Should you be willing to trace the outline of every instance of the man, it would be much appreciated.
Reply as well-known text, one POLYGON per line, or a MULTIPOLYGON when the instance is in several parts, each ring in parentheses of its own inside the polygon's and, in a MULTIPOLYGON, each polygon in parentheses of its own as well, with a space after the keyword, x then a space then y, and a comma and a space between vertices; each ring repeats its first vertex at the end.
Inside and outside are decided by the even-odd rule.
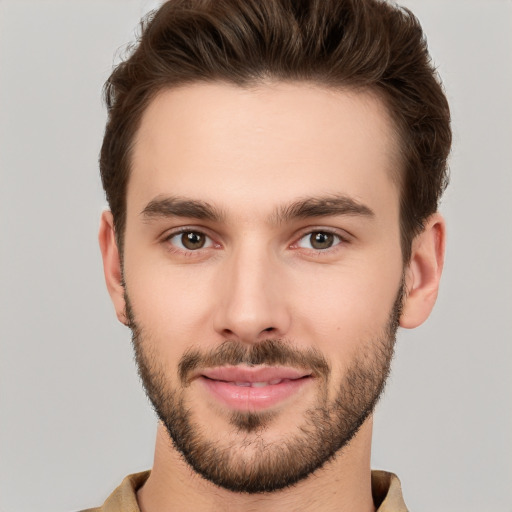
POLYGON ((451 141, 449 108, 430 61, 420 25, 410 12, 378 0, 171 0, 149 19, 130 58, 115 69, 105 88, 109 117, 99 163, 110 210, 102 215, 99 237, 107 285, 119 320, 131 328, 136 358, 142 382, 160 420, 152 471, 128 476, 99 510, 108 511, 227 510, 406 511, 396 475, 370 469, 372 414, 388 375, 398 326, 414 329, 428 317, 436 298, 443 262, 446 226, 436 207, 446 183, 446 161, 451 141))

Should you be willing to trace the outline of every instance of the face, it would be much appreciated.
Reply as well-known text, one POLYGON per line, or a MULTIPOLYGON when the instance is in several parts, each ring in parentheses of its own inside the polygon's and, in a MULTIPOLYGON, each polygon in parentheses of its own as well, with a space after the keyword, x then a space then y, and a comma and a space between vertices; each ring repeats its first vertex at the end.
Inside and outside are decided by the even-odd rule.
POLYGON ((299 481, 339 454, 370 415, 382 389, 389 368, 402 300, 403 274, 399 227, 399 191, 393 179, 396 171, 396 145, 390 120, 382 103, 368 92, 332 91, 303 84, 274 83, 248 89, 221 84, 198 84, 162 92, 146 110, 134 146, 132 171, 127 193, 127 215, 123 268, 126 314, 132 330, 138 366, 147 392, 174 445, 196 471, 215 484, 234 491, 253 492, 274 491, 299 481))

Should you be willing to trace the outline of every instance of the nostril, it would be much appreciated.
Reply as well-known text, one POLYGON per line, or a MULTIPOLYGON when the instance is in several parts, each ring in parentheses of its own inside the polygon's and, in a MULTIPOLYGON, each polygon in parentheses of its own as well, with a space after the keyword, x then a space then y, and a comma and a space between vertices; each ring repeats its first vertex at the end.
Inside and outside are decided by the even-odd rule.
POLYGON ((275 330, 275 328, 273 327, 267 327, 269 328, 265 328, 262 332, 271 332, 275 330))

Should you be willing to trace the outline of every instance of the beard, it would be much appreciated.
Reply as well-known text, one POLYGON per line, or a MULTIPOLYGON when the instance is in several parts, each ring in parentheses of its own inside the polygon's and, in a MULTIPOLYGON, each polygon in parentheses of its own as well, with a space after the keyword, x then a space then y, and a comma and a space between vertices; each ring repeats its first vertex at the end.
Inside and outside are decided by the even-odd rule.
POLYGON ((362 342, 354 359, 350 362, 334 397, 329 399, 331 368, 324 356, 316 349, 300 350, 287 340, 269 339, 250 345, 229 339, 211 351, 190 350, 183 355, 178 366, 178 377, 181 385, 173 387, 168 376, 168 370, 161 361, 141 326, 137 322, 126 292, 126 315, 131 329, 136 363, 146 393, 157 415, 165 427, 175 448, 194 471, 217 486, 238 493, 259 493, 272 492, 291 486, 310 475, 338 455, 356 434, 364 422, 372 413, 383 391, 389 373, 402 306, 405 288, 403 279, 387 322, 379 336, 362 342), (206 429, 194 420, 193 403, 187 400, 186 391, 190 382, 189 377, 195 369, 240 364, 250 365, 284 365, 312 370, 319 385, 315 404, 305 411, 302 422, 277 440, 266 440, 264 433, 280 413, 271 411, 253 412, 235 411, 230 414, 229 421, 237 442, 214 440, 206 422, 206 429))

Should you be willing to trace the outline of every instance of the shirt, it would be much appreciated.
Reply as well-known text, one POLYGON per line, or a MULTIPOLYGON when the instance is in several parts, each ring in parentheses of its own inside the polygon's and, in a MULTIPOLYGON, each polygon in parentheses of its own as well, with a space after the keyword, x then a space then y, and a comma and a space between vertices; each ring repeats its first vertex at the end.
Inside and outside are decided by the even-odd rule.
MULTIPOLYGON (((371 476, 373 499, 378 512, 409 512, 403 500, 400 481, 397 476, 392 473, 378 470, 373 470, 371 476)), ((130 475, 123 480, 120 486, 116 488, 101 507, 84 510, 80 512, 140 512, 136 497, 136 492, 145 482, 150 475, 150 471, 147 471, 130 475)))

